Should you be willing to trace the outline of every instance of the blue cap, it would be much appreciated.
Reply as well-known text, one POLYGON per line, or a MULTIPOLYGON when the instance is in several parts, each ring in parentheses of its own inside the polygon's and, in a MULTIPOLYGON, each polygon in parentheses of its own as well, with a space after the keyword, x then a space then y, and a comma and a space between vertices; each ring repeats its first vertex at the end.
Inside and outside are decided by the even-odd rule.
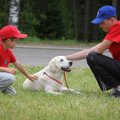
POLYGON ((116 9, 115 7, 108 5, 106 5, 102 7, 98 10, 97 15, 95 19, 90 22, 94 24, 99 24, 104 20, 111 17, 117 16, 116 9))

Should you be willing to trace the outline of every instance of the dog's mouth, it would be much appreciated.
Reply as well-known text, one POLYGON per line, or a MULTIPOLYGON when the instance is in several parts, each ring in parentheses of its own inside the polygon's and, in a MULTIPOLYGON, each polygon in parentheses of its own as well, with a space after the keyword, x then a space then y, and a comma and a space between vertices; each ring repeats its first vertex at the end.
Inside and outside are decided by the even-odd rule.
POLYGON ((70 72, 72 70, 68 67, 62 67, 61 69, 66 72, 70 72))

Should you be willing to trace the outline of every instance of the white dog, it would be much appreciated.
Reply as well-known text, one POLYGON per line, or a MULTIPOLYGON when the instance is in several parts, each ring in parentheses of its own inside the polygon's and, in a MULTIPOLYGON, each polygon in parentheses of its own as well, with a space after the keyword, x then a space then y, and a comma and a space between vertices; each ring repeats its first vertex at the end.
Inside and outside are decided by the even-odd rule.
POLYGON ((31 81, 28 79, 25 80, 23 84, 23 87, 27 89, 34 90, 42 90, 48 93, 54 94, 56 95, 61 94, 61 93, 66 91, 71 92, 78 94, 79 94, 79 92, 72 89, 68 89, 67 87, 64 87, 64 80, 63 82, 64 76, 64 72, 69 72, 70 70, 71 65, 72 67, 72 62, 67 60, 65 57, 66 56, 58 56, 56 57, 55 57, 49 62, 48 66, 47 66, 38 72, 34 74, 37 76, 38 76, 38 80, 32 81, 31 81))

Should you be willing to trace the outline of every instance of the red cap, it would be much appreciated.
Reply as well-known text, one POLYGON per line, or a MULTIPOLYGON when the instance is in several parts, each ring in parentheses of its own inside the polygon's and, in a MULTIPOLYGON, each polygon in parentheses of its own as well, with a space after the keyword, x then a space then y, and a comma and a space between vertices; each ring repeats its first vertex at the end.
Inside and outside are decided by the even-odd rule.
POLYGON ((0 38, 1 40, 5 39, 14 38, 21 38, 19 39, 25 38, 29 35, 26 34, 23 34, 19 31, 17 27, 12 25, 8 25, 4 27, 0 30, 0 38))

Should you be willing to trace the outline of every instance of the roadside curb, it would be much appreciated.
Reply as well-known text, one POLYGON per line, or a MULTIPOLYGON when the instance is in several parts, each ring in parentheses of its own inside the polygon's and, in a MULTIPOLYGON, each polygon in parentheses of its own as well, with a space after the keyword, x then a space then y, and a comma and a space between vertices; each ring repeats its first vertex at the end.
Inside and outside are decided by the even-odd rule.
MULTIPOLYGON (((39 45, 17 45, 16 48, 20 48, 29 49, 41 49, 54 50, 68 50, 77 51, 81 51, 85 49, 88 49, 94 46, 60 46, 46 45, 45 46, 39 45)), ((106 52, 109 52, 109 50, 106 50, 106 52)))
POLYGON ((77 48, 79 47, 71 46, 39 46, 35 45, 37 46, 33 45, 35 46, 27 45, 17 45, 16 48, 20 48, 31 49, 47 49, 51 50, 49 49, 56 50, 69 50, 80 51, 87 48, 90 48, 90 46, 85 46, 84 48, 84 46, 77 48))

